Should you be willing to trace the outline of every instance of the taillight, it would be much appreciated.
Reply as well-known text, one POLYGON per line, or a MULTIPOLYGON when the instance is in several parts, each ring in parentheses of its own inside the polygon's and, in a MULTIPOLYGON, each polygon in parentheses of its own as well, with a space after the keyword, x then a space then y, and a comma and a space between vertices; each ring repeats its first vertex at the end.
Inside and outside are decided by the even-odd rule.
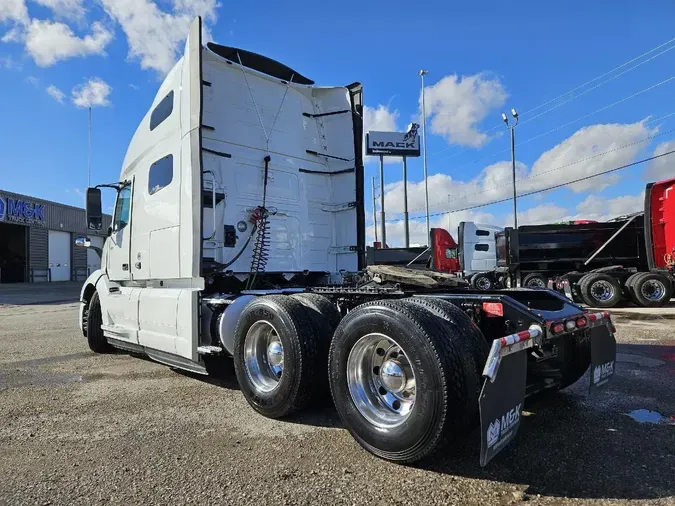
POLYGON ((557 323, 554 323, 551 327, 551 329, 554 334, 558 334, 563 332, 564 331, 564 327, 563 323, 559 323, 561 322, 557 323))
POLYGON ((586 326, 587 324, 588 323, 586 318, 584 317, 580 317, 582 318, 578 318, 576 322, 576 326, 579 328, 582 328, 586 326))
POLYGON ((486 314, 487 317, 503 317, 504 314, 503 309, 503 304, 500 302, 483 302, 482 306, 483 310, 486 314))

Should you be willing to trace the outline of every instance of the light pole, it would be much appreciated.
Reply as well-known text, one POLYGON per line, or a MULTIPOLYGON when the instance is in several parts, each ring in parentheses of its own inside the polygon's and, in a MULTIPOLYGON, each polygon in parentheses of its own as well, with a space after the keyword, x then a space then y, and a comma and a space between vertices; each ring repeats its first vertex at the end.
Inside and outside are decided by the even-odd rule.
POLYGON ((513 125, 509 125, 509 120, 506 113, 502 113, 502 118, 510 132, 511 152, 512 171, 513 183, 513 201, 514 223, 514 229, 518 230, 517 213, 517 201, 516 178, 515 142, 515 129, 518 124, 518 114, 515 108, 511 108, 511 113, 515 121, 513 125))
POLYGON ((425 189, 426 228, 426 233, 427 241, 429 241, 430 235, 429 197, 428 188, 427 152, 426 145, 426 113, 425 100, 424 77, 430 71, 423 69, 421 69, 418 74, 421 78, 422 98, 422 111, 423 115, 422 122, 423 156, 424 185, 425 189))

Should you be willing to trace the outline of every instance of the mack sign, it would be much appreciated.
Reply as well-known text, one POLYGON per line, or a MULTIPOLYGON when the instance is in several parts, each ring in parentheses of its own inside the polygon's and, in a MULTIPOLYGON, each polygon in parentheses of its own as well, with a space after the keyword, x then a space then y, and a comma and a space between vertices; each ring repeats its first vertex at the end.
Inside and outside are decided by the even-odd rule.
POLYGON ((0 196, 0 221, 11 222, 26 225, 30 225, 45 226, 45 212, 44 205, 24 200, 0 196))
POLYGON ((371 131, 366 134, 366 154, 378 156, 395 156, 416 157, 420 157, 420 137, 417 132, 420 125, 413 123, 407 132, 389 132, 371 131))

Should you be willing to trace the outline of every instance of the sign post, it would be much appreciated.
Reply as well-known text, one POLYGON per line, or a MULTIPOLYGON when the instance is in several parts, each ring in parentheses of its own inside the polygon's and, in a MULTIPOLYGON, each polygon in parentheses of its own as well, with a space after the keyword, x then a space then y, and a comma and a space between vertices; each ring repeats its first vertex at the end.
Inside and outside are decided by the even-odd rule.
POLYGON ((380 156, 380 199, 381 239, 382 247, 386 247, 386 232, 384 198, 384 156, 390 156, 403 157, 404 175, 404 201, 405 239, 406 247, 409 247, 409 234, 407 188, 407 157, 420 157, 420 138, 418 134, 419 125, 412 122, 407 132, 391 132, 371 131, 366 134, 366 154, 372 156, 380 156))
POLYGON ((382 247, 385 248, 387 247, 386 236, 385 211, 384 188, 384 168, 383 155, 380 155, 380 170, 379 174, 380 180, 380 205, 381 233, 381 237, 382 247))
POLYGON ((408 199, 407 190, 407 157, 403 155, 403 178, 404 200, 404 221, 405 243, 405 247, 410 248, 409 227, 408 199))

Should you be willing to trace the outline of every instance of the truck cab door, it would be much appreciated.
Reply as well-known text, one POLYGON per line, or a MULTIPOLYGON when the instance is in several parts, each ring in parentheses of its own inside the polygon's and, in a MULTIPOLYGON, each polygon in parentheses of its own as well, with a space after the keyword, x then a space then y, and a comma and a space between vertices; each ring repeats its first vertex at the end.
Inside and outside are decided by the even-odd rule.
POLYGON ((107 270, 108 276, 111 281, 125 281, 131 279, 130 270, 131 206, 132 208, 132 183, 128 183, 119 190, 116 201, 111 231, 110 240, 106 241, 107 253, 107 270))

